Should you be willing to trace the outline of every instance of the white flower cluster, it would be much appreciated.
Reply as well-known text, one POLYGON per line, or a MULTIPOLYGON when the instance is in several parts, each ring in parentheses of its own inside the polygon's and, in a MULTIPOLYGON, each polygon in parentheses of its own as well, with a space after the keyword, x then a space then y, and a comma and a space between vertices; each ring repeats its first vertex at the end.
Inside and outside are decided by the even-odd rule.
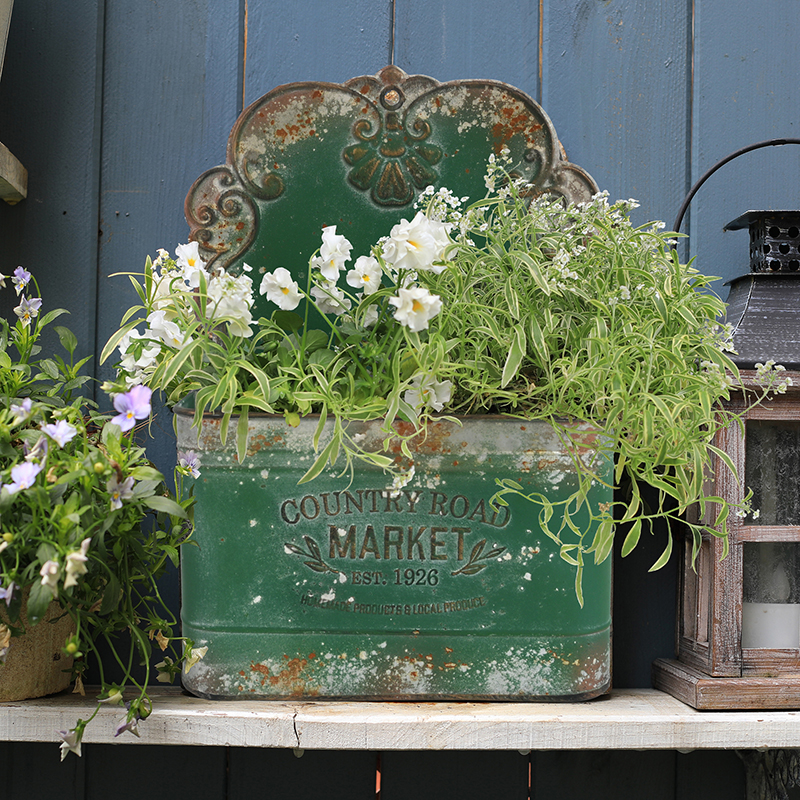
POLYGON ((132 328, 120 341, 119 348, 122 358, 119 366, 129 387, 147 382, 163 346, 179 350, 187 341, 186 328, 187 320, 182 319, 176 310, 175 296, 182 293, 198 295, 201 285, 201 275, 205 275, 206 291, 206 318, 226 324, 229 335, 244 337, 252 337, 252 319, 251 310, 253 303, 252 279, 246 274, 251 268, 244 264, 244 274, 236 277, 224 272, 217 274, 206 272, 206 263, 200 258, 198 242, 193 242, 176 248, 174 261, 166 250, 160 248, 158 257, 153 263, 153 282, 152 305, 153 309, 146 318, 147 328, 142 332, 132 328))
POLYGON ((756 363, 756 381, 761 385, 769 388, 776 393, 782 394, 786 392, 789 386, 793 385, 792 377, 781 374, 785 372, 785 367, 776 363, 772 358, 765 363, 756 363))
MULTIPOLYGON (((379 314, 376 303, 364 303, 365 299, 378 292, 385 272, 397 287, 397 294, 387 300, 394 308, 394 320, 416 332, 426 329, 430 320, 441 310, 441 298, 414 284, 418 271, 431 271, 438 274, 447 267, 444 261, 445 250, 451 243, 449 232, 452 225, 439 219, 432 219, 420 210, 410 222, 403 218, 373 250, 373 255, 359 257, 345 276, 347 285, 361 293, 360 297, 348 296, 338 285, 338 281, 350 258, 352 246, 345 236, 337 233, 335 225, 323 228, 320 251, 310 261, 312 284, 309 292, 319 310, 325 314, 341 315, 351 311, 354 299, 362 310, 357 317, 366 328, 377 322, 379 314)), ((288 269, 280 267, 263 275, 259 291, 282 310, 295 310, 304 295, 288 269)), ((441 194, 442 203, 449 204, 448 194, 441 194)))

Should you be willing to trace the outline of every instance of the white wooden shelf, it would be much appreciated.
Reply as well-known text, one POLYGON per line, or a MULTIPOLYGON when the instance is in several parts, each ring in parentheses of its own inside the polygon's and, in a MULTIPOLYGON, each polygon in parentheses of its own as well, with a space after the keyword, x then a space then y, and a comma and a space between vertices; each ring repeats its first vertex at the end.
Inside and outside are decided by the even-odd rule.
MULTIPOLYGON (((351 750, 462 750, 705 749, 800 748, 800 711, 703 712, 692 709, 671 696, 655 690, 639 689, 614 690, 609 696, 584 703, 470 703, 255 701, 209 701, 184 695, 178 689, 160 688, 153 691, 153 714, 139 725, 140 739, 126 733, 115 740, 113 733, 123 714, 121 707, 104 707, 87 728, 83 742, 164 745, 192 745, 351 750)), ((0 741, 58 742, 56 731, 72 728, 78 717, 87 718, 94 708, 90 693, 84 698, 71 693, 43 699, 0 704, 0 741)))

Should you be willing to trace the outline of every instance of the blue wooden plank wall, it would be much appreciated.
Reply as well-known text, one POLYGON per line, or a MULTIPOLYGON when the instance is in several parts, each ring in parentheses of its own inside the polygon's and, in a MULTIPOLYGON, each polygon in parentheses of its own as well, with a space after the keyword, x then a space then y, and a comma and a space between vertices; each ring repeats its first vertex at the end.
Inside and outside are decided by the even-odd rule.
MULTIPOLYGON (((672 220, 689 186, 713 163, 735 149, 770 136, 798 136, 800 30, 795 0, 728 0, 496 0, 210 0, 17 0, 0 89, 0 140, 29 168, 29 198, 15 207, 0 204, 0 273, 24 264, 39 278, 45 307, 66 306, 85 353, 97 353, 132 299, 128 286, 109 274, 139 267, 147 254, 187 239, 181 203, 195 176, 224 160, 227 133, 242 107, 280 83, 302 80, 338 81, 375 72, 391 60, 406 71, 445 80, 481 77, 509 82, 543 102, 572 161, 586 168, 613 197, 635 197, 642 202, 636 218, 672 220)), ((287 752, 222 749, 89 746, 83 759, 58 763, 57 745, 1 744, 0 798, 59 796, 85 799, 139 796, 151 775, 162 792, 201 798, 374 796, 377 753, 309 753, 300 761, 287 752)), ((380 755, 385 799, 410 791, 421 797, 696 798, 743 797, 743 770, 733 753, 595 753, 387 753, 380 755)), ((743 234, 721 234, 722 225, 748 208, 796 208, 800 203, 800 148, 783 147, 746 155, 713 177, 695 199, 684 227, 700 269, 730 279, 744 269, 747 249, 743 234)), ((662 545, 655 540, 650 548, 616 564, 614 681, 621 686, 647 686, 651 660, 672 653, 675 565, 654 576, 645 572, 662 545)), ((162 412, 151 451, 162 469, 174 459, 168 415, 162 412)), ((9 315, 13 297, 0 292, 0 310, 9 315)))

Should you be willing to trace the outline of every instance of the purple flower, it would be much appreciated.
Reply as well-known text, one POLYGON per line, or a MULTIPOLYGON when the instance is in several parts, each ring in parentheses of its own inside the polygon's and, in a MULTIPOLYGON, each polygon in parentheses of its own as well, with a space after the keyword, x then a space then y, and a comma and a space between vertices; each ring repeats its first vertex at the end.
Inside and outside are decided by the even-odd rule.
POLYGON ((115 395, 113 402, 115 409, 120 413, 112 418, 111 422, 118 425, 124 433, 134 427, 136 420, 145 419, 151 414, 151 400, 152 390, 144 385, 138 385, 131 388, 128 392, 115 395))
POLYGON ((61 761, 63 761, 69 752, 74 752, 77 756, 81 757, 81 741, 83 731, 76 728, 69 731, 58 731, 58 734, 62 741, 60 746, 61 750, 61 761))
POLYGON ((199 467, 201 464, 200 457, 195 451, 191 450, 189 451, 180 451, 177 453, 179 466, 194 478, 198 478, 200 475, 199 467))
POLYGON ((33 298, 29 300, 23 296, 20 302, 20 305, 14 308, 15 313, 25 326, 29 325, 33 318, 37 317, 42 304, 41 298, 33 298))
POLYGON ((46 458, 49 448, 47 440, 45 436, 41 436, 33 447, 29 450, 26 442, 23 445, 23 449, 25 453, 25 461, 30 462, 36 462, 42 465, 46 458))
POLYGON ((12 278, 12 282, 15 286, 17 295, 19 295, 25 288, 31 279, 31 274, 21 266, 18 266, 15 270, 12 278))
POLYGON ((6 589, 0 588, 0 599, 4 599, 8 607, 10 604, 12 599, 12 595, 15 589, 17 588, 13 580, 6 589))
POLYGON ((130 702, 126 702, 125 705, 129 710, 128 714, 118 725, 115 730, 115 738, 127 730, 138 737, 140 736, 138 729, 138 723, 142 718, 138 710, 138 709, 134 712, 132 718, 128 719, 131 715, 130 708, 130 702))
POLYGON ((132 476, 127 478, 121 483, 117 480, 116 474, 110 478, 106 485, 106 489, 111 496, 111 507, 113 511, 122 507, 122 501, 130 499, 133 495, 134 478, 132 476))
POLYGON ((59 420, 55 423, 47 424, 41 426, 41 430, 57 443, 61 449, 75 436, 77 432, 76 428, 71 425, 64 420, 59 420))
POLYGON ((14 417, 13 423, 17 424, 25 420, 30 415, 32 408, 32 401, 30 397, 24 398, 20 404, 11 404, 10 410, 14 417))
POLYGON ((32 486, 38 473, 42 470, 42 465, 26 461, 17 465, 12 468, 11 473, 12 483, 5 486, 10 495, 22 490, 29 488, 32 486))

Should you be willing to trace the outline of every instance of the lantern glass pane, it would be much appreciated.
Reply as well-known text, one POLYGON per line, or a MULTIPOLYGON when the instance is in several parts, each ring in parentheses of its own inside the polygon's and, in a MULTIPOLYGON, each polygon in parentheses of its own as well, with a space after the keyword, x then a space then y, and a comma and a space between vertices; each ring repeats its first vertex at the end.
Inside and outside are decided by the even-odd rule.
POLYGON ((746 518, 745 524, 773 525, 800 525, 800 493, 797 488, 800 471, 800 422, 779 420, 748 420, 746 424, 745 473, 746 486, 753 491, 752 505, 758 516, 746 518))
POLYGON ((790 542, 745 542, 743 546, 742 648, 762 648, 795 649, 800 647, 800 543, 790 542))

